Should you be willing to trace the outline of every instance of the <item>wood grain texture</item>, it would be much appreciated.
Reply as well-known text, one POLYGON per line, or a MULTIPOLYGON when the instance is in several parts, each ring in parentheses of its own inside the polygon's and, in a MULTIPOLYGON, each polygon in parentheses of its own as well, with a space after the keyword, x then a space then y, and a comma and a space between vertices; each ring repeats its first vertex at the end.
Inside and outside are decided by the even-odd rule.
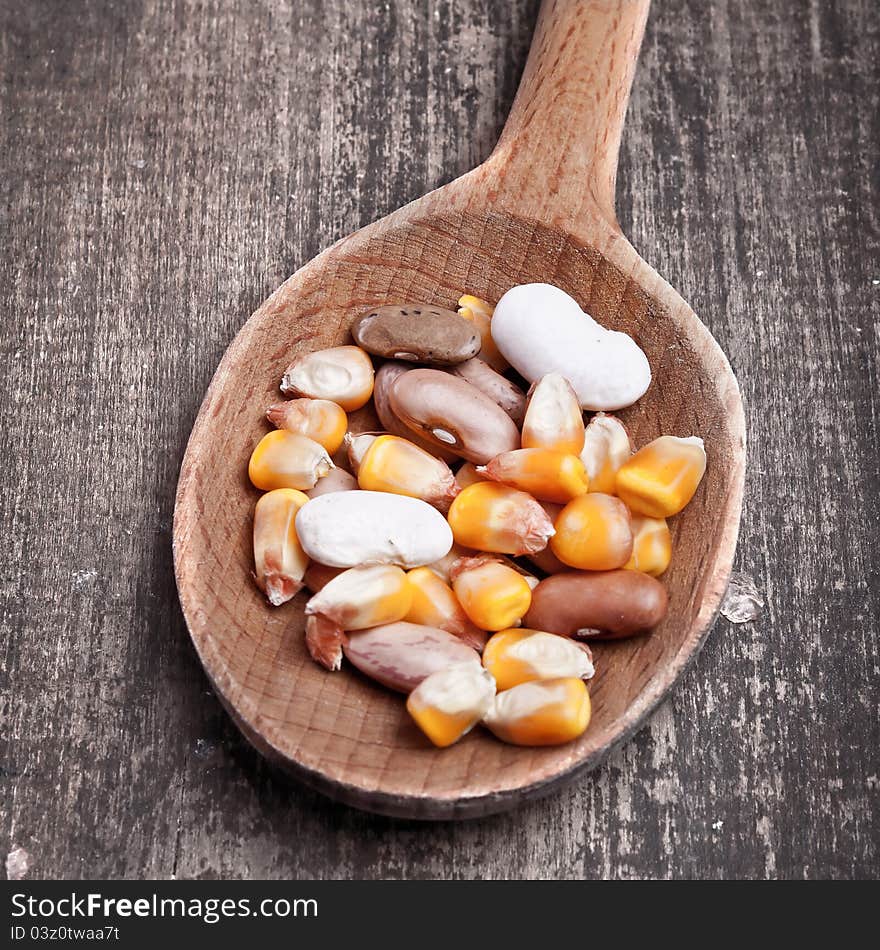
MULTIPOLYGON (((544 0, 520 88, 498 147, 480 167, 337 242, 286 280, 245 324, 225 354, 197 416, 181 468, 173 529, 175 573, 183 613, 196 650, 221 701, 256 747, 310 786, 344 803, 402 818, 481 818, 543 795, 601 762, 616 744, 633 734, 681 675, 703 642, 719 607, 732 565, 742 505, 745 441, 742 400, 727 360, 684 300, 650 268, 621 235, 610 201, 622 123, 649 0, 544 0), (279 381, 292 360, 321 348, 348 343, 353 318, 393 299, 453 306, 464 290, 494 303, 513 285, 546 282, 564 289, 603 325, 629 333, 647 354, 655 380, 648 393, 620 415, 636 446, 665 433, 701 437, 707 446, 707 473, 697 497, 671 525, 676 557, 663 579, 670 603, 667 616, 648 636, 596 649, 597 675, 591 682, 591 727, 576 741, 553 749, 506 748, 481 729, 441 754, 423 740, 400 700, 351 673, 330 676, 311 661, 304 644, 304 594, 282 609, 270 610, 251 580, 253 510, 258 495, 245 476, 248 458, 267 427, 263 408, 276 400, 279 381), (549 129, 568 130, 558 149, 544 147, 549 129)), ((366 409, 349 419, 352 430, 376 431, 377 421, 366 409)))
POLYGON ((210 3, 4 4, 2 37, 3 213, 4 488, 0 502, 9 551, 3 567, 3 851, 18 843, 33 855, 31 876, 555 877, 876 875, 878 530, 877 332, 878 328, 877 27, 867 2, 816 3, 788 11, 760 4, 664 2, 651 16, 622 146, 617 205, 625 232, 700 314, 730 356, 745 391, 752 451, 739 567, 755 576, 768 604, 760 621, 737 628, 723 622, 683 684, 640 735, 578 786, 507 816, 461 825, 426 826, 362 816, 288 783, 243 743, 207 689, 186 637, 170 574, 170 518, 177 467, 199 401, 219 357, 246 316, 285 276, 331 241, 475 165, 488 154, 510 105, 534 19, 534 4, 394 3, 378 8, 340 3, 210 3))

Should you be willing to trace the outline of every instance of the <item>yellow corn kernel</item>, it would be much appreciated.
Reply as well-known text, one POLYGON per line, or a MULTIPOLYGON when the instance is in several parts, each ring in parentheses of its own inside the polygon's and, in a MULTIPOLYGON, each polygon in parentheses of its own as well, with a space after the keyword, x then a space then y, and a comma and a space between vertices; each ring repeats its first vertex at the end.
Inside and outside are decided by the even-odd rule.
POLYGON ((459 314, 469 319, 475 313, 480 313, 491 319, 494 312, 494 307, 487 301, 474 295, 464 294, 458 299, 459 310, 459 314), (461 313, 462 309, 468 312, 465 314, 461 313))
POLYGON ((682 438, 662 436, 636 452, 617 472, 617 495, 636 513, 655 518, 666 518, 680 512, 691 500, 705 472, 706 458, 703 440, 697 437, 682 438))
POLYGON ((478 472, 484 472, 490 479, 510 485, 541 500, 565 505, 573 499, 587 493, 588 481, 583 464, 577 455, 567 454, 544 448, 524 448, 499 454, 485 466, 479 468, 478 472))
POLYGON ((253 532, 256 583, 272 605, 278 606, 290 600, 303 587, 303 580, 309 561, 299 542, 295 527, 296 514, 302 506, 308 502, 308 497, 298 490, 282 488, 267 493, 258 500, 255 510, 253 532))
POLYGON ((503 555, 492 555, 493 559, 510 567, 524 578, 529 586, 530 590, 534 590, 540 582, 539 578, 527 570, 514 560, 503 555))
POLYGON ((314 351, 297 358, 287 369, 280 384, 282 392, 313 398, 326 399, 336 403, 348 412, 361 408, 371 398, 375 373, 369 355, 358 346, 349 345, 314 351))
POLYGON ((477 650, 482 651, 487 639, 486 633, 478 628, 468 617, 458 600, 452 588, 430 567, 420 567, 409 571, 407 577, 411 588, 412 598, 411 607, 404 620, 416 624, 438 628, 454 634, 477 650))
POLYGON ((453 501, 448 514, 455 541, 463 547, 516 556, 543 550, 554 533, 553 525, 539 503, 529 495, 508 486, 489 481, 482 481, 465 488, 453 501))
POLYGON ((412 592, 404 571, 399 567, 381 564, 354 567, 344 571, 324 585, 321 590, 308 601, 305 610, 306 615, 321 615, 335 622, 345 631, 354 631, 402 620, 409 611, 412 600, 412 592))
POLYGON ((495 695, 495 684, 491 676, 474 661, 452 666, 429 675, 410 693, 406 705, 408 711, 419 727, 435 746, 443 748, 453 744, 477 724, 487 712, 495 695))
POLYGON ((346 413, 339 405, 328 400, 301 398, 277 403, 269 408, 266 413, 268 421, 277 428, 294 432, 307 436, 322 445, 331 455, 338 450, 346 433, 348 422, 346 413))
POLYGON ((479 333, 481 338, 481 349, 478 357, 499 373, 503 373, 509 369, 509 365, 498 349, 491 335, 491 319, 494 309, 491 304, 479 298, 469 295, 464 295, 458 300, 459 307, 458 311, 459 315, 472 322, 479 333))
POLYGON ((544 448, 578 456, 583 448, 585 431, 582 412, 577 395, 569 382, 558 373, 552 373, 544 376, 535 384, 531 392, 522 427, 522 448, 544 448))
POLYGON ((248 472, 251 481, 255 487, 267 491, 282 488, 305 490, 313 488, 318 480, 334 468, 333 463, 324 447, 307 436, 279 429, 268 433, 262 438, 254 450, 249 461, 248 472))
POLYGON ((455 472, 455 477, 460 489, 466 488, 473 484, 486 480, 485 475, 479 472, 474 464, 470 462, 466 462, 455 472))
POLYGON ((359 460, 357 475, 360 488, 373 491, 380 491, 420 498, 443 512, 447 512, 453 499, 460 491, 452 472, 447 464, 409 441, 394 435, 381 435, 372 440, 359 460))
POLYGON ((350 467, 356 478, 357 476, 361 462, 367 451, 374 441, 379 437, 380 433, 376 432, 364 432, 359 434, 347 433, 344 437, 344 441, 346 448, 346 453, 350 467))
POLYGON ((341 669, 343 654, 343 646, 346 641, 345 633, 338 623, 320 614, 315 614, 306 617, 305 636, 306 646, 313 660, 332 672, 341 669))
MULTIPOLYGON (((546 574, 551 574, 569 571, 569 566, 562 563, 548 546, 545 550, 528 555, 528 560, 546 574)), ((564 506, 548 502, 540 501, 541 505, 548 517, 554 525, 557 518, 564 506)))
POLYGON ((454 593, 469 619, 478 627, 484 630, 497 631, 518 625, 531 604, 531 588, 525 577, 513 568, 490 558, 463 558, 453 568, 451 574, 454 593))
POLYGON ((624 565, 625 569, 639 571, 656 577, 662 574, 669 566, 672 552, 670 531, 665 519, 657 519, 636 515, 631 518, 633 537, 633 552, 628 562, 624 565))
POLYGON ((526 682, 566 677, 591 678, 595 673, 590 648, 569 638, 551 633, 523 628, 514 628, 497 632, 488 640, 483 653, 483 665, 493 676, 500 692, 526 682))
POLYGON ((590 493, 573 500, 562 510, 555 523, 556 532, 550 543, 552 551, 563 563, 580 570, 601 571, 619 568, 626 564, 632 554, 633 538, 629 511, 619 499, 602 493, 590 493))
MULTIPOLYGON (((442 559, 427 566, 447 584, 451 583, 450 573, 455 562, 462 558, 471 558, 479 555, 479 553, 462 547, 454 543, 447 555, 442 559)), ((491 559, 507 565, 524 577, 532 590, 538 585, 540 579, 528 571, 514 560, 504 555, 493 553, 491 559)))
POLYGON ((616 477, 618 469, 632 456, 632 445, 627 431, 616 417, 599 411, 586 426, 584 444, 580 456, 586 470, 590 485, 590 491, 611 494, 616 494, 616 477))
POLYGON ((589 724, 591 713, 590 695, 585 684, 580 678, 569 677, 523 683, 497 694, 483 722, 500 740, 513 744, 524 746, 546 746, 564 744, 582 735, 589 724))

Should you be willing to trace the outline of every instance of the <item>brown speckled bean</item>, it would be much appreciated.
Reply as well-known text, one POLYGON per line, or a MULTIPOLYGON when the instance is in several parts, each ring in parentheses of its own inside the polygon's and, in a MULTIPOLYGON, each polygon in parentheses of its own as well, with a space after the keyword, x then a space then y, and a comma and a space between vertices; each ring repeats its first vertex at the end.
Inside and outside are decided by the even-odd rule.
POLYGON ((368 352, 381 357, 444 366, 460 363, 475 356, 480 350, 481 340, 473 325, 455 312, 428 304, 413 303, 378 307, 368 311, 356 318, 351 327, 352 336, 359 345, 368 352))

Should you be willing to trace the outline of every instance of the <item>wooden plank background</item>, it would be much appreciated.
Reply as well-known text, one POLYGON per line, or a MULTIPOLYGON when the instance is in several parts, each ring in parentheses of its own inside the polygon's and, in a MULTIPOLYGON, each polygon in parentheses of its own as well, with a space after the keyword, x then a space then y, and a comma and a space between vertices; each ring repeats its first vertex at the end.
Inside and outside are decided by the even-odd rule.
POLYGON ((759 621, 737 626, 721 620, 695 667, 647 727, 601 769, 560 794, 511 814, 471 823, 428 825, 371 817, 327 802, 272 771, 239 737, 208 688, 185 632, 172 576, 170 533, 176 477, 187 435, 212 371, 239 326, 275 286, 328 243, 472 167, 490 152, 513 97, 537 10, 534 0, 393 0, 375 3, 340 0, 5 0, 0 6, 2 401, 2 722, 0 859, 18 846, 29 854, 27 877, 794 877, 877 876, 879 515, 878 344, 880 277, 878 18, 873 1, 662 0, 651 13, 625 135, 619 182, 620 218, 636 246, 692 303, 731 358, 747 400, 751 458, 738 568, 754 578, 767 604, 759 621))

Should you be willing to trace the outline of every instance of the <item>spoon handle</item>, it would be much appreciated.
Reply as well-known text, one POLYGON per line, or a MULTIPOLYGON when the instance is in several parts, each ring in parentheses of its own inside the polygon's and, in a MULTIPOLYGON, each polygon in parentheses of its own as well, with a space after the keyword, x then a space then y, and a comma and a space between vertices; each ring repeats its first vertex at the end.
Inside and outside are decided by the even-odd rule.
POLYGON ((564 226, 575 233, 598 219, 618 231, 614 201, 619 146, 629 95, 651 0, 544 0, 519 89, 499 142, 484 167, 492 186, 489 192, 493 206, 523 214, 549 225, 564 226))

